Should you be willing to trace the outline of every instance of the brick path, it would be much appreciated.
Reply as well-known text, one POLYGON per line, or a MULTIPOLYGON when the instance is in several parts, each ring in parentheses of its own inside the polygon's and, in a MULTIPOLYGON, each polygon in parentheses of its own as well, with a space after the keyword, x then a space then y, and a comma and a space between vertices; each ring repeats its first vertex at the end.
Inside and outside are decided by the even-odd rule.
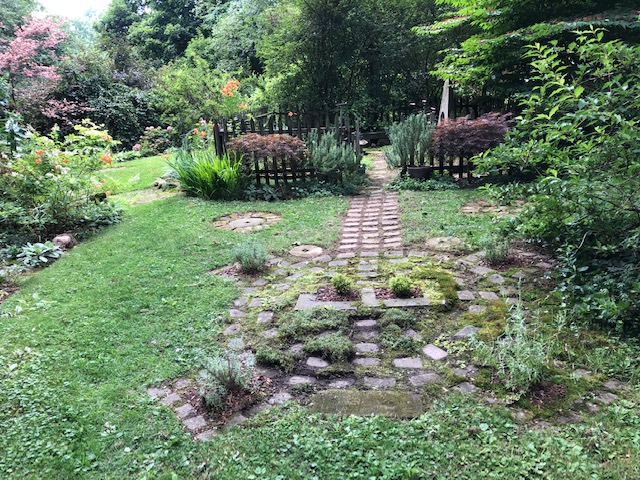
POLYGON ((393 178, 394 173, 388 169, 382 152, 372 152, 374 165, 370 175, 371 183, 364 196, 353 198, 341 231, 341 236, 339 249, 341 253, 350 253, 361 254, 365 252, 374 252, 402 248, 402 233, 398 213, 398 197, 396 192, 389 192, 384 190, 383 185, 393 178))

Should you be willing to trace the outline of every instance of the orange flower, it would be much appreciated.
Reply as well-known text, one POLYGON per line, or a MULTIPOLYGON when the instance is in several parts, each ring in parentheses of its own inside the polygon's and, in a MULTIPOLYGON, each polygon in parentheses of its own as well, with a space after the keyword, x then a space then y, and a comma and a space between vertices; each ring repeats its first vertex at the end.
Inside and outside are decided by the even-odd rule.
POLYGON ((102 142, 103 141, 109 141, 109 142, 113 139, 107 134, 106 134, 101 137, 102 142))
POLYGON ((104 153, 101 157, 101 160, 106 164, 112 164, 112 159, 111 155, 105 154, 104 153))
POLYGON ((243 103, 240 103, 238 107, 240 109, 246 109, 247 107, 247 105, 243 103))
POLYGON ((42 159, 38 157, 38 158, 35 159, 35 163, 37 164, 41 164, 42 163, 42 159))
POLYGON ((37 150, 36 153, 38 156, 42 156, 44 153, 44 151, 40 149, 41 150, 37 150))
POLYGON ((67 164, 69 161, 68 159, 64 158, 62 161, 63 164, 67 164))
POLYGON ((239 86, 239 81, 235 79, 228 81, 222 89, 221 92, 223 96, 226 96, 233 97, 236 91, 238 90, 239 86))
POLYGON ((108 190, 105 192, 106 196, 110 196, 111 192, 108 190))
POLYGON ((196 135, 199 133, 199 130, 196 128, 193 129, 193 134, 196 135))
POLYGON ((105 179, 101 179, 100 182, 100 183, 104 184, 105 183, 105 179))

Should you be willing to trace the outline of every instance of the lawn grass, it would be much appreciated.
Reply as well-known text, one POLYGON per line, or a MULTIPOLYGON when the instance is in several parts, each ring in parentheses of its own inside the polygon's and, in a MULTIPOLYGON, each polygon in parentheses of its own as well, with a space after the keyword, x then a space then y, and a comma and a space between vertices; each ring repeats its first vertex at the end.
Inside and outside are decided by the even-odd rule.
POLYGON ((405 244, 410 244, 423 241, 425 238, 451 236, 459 237, 470 246, 477 246, 480 238, 488 232, 491 227, 492 219, 491 215, 470 215, 459 212, 460 207, 466 203, 482 197, 483 193, 476 190, 467 189, 461 190, 429 191, 425 192, 411 191, 401 191, 399 197, 405 244))
MULTIPOLYGON (((209 202, 177 196, 127 208, 125 220, 83 243, 52 266, 27 278, 20 291, 3 304, 5 315, 0 318, 0 468, 4 478, 91 478, 338 479, 355 478, 400 479, 452 478, 459 479, 579 478, 640 479, 640 426, 637 349, 625 346, 624 356, 605 353, 592 360, 588 352, 599 350, 569 345, 573 332, 563 336, 565 361, 623 379, 635 379, 625 397, 595 414, 585 414, 583 422, 536 432, 516 423, 505 407, 484 405, 478 397, 449 396, 434 401, 430 410, 418 419, 403 422, 384 418, 339 418, 311 413, 304 407, 289 405, 261 414, 228 434, 203 443, 194 443, 171 411, 148 398, 145 388, 182 375, 194 375, 203 357, 217 353, 223 315, 238 292, 233 283, 207 273, 231 261, 233 247, 251 237, 263 242, 272 254, 282 254, 296 242, 332 246, 338 238, 339 214, 346 211, 346 199, 328 198, 275 203, 209 202), (234 211, 276 211, 284 220, 266 230, 245 234, 214 229, 210 220, 234 211)), ((427 236, 457 235, 469 242, 490 222, 457 213, 457 206, 480 195, 471 191, 402 193, 405 222, 405 232, 417 241, 427 236), (406 205, 420 205, 421 212, 407 212, 406 205)), ((596 345, 606 350, 608 342, 603 339, 596 345)), ((588 337, 580 333, 579 342, 588 342, 588 337)))
POLYGON ((134 191, 151 188, 155 180, 165 174, 168 169, 166 156, 155 156, 151 157, 146 157, 125 162, 116 163, 110 168, 106 168, 95 173, 98 180, 104 179, 112 194, 134 191))

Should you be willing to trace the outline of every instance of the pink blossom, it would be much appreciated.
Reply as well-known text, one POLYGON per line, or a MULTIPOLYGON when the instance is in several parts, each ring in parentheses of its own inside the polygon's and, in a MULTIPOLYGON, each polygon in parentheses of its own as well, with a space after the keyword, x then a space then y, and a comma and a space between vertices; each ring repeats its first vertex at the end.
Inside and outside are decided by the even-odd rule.
POLYGON ((139 144, 135 144, 134 146, 133 144, 132 150, 135 151, 140 151, 141 147, 141 145, 139 144))
POLYGON ((170 132, 174 129, 173 128, 172 126, 167 126, 167 131, 170 132))

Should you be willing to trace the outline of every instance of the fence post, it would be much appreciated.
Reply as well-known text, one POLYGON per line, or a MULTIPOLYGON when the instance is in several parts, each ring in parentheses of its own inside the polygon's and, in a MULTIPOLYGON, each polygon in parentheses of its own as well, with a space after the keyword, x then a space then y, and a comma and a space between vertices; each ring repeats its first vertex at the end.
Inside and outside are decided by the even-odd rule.
POLYGON ((360 144, 361 138, 361 137, 359 121, 356 117, 355 122, 355 150, 357 155, 360 156, 362 149, 360 144))

